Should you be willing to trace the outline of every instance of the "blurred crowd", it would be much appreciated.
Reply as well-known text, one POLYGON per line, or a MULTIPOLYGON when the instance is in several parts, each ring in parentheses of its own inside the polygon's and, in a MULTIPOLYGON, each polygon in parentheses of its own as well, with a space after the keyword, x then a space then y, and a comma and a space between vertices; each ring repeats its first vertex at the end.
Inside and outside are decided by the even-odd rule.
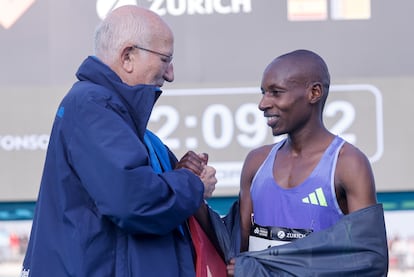
POLYGON ((390 269, 396 269, 402 271, 407 270, 414 269, 414 236, 402 238, 398 235, 388 239, 389 257, 390 261, 389 265, 390 269))

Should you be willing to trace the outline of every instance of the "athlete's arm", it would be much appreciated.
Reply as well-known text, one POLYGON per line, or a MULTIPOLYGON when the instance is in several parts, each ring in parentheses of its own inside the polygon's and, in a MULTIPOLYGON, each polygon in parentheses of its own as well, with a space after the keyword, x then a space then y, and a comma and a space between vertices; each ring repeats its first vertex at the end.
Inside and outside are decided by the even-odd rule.
POLYGON ((337 198, 343 212, 347 214, 372 205, 377 203, 376 196, 375 181, 370 163, 365 154, 363 153, 357 148, 351 144, 345 143, 343 148, 341 149, 337 165, 335 176, 335 182, 337 190, 337 198))

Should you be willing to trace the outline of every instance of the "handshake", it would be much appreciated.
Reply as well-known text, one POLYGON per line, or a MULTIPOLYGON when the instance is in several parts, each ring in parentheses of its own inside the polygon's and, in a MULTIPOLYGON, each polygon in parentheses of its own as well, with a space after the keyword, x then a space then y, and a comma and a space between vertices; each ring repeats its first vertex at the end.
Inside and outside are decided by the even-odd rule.
POLYGON ((192 151, 188 151, 180 160, 176 165, 175 169, 185 168, 191 171, 198 176, 199 176, 204 185, 204 199, 211 197, 214 191, 217 180, 215 176, 216 172, 215 168, 207 165, 208 161, 208 154, 204 153, 198 154, 192 151))

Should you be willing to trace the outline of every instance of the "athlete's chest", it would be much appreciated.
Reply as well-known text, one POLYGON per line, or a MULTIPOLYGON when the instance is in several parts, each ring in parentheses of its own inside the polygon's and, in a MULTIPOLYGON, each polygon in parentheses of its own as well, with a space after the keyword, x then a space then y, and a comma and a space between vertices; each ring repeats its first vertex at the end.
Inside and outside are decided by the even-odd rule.
POLYGON ((293 155, 287 154, 282 151, 277 153, 274 161, 272 170, 274 179, 278 185, 284 188, 292 188, 297 186, 303 183, 312 173, 317 167, 324 152, 318 153, 314 153, 311 155, 293 155))

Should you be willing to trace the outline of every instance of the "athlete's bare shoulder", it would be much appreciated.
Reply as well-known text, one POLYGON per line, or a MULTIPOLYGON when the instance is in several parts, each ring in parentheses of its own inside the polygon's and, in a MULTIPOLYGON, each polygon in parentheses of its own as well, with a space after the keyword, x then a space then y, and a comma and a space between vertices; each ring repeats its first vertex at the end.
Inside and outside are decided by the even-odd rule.
POLYGON ((371 170, 369 162, 367 156, 358 148, 352 144, 345 142, 343 147, 341 148, 339 156, 338 163, 339 168, 344 170, 351 171, 351 172, 362 168, 364 170, 371 170))
POLYGON ((251 183, 252 180, 257 171, 266 158, 270 152, 274 145, 275 144, 270 144, 272 145, 265 145, 258 148, 252 150, 248 153, 244 162, 244 163, 241 174, 241 185, 250 187, 251 183))
POLYGON ((274 146, 274 144, 269 144, 271 145, 265 145, 255 149, 251 150, 246 157, 245 161, 245 165, 247 165, 250 167, 256 167, 258 168, 264 161, 274 146))

